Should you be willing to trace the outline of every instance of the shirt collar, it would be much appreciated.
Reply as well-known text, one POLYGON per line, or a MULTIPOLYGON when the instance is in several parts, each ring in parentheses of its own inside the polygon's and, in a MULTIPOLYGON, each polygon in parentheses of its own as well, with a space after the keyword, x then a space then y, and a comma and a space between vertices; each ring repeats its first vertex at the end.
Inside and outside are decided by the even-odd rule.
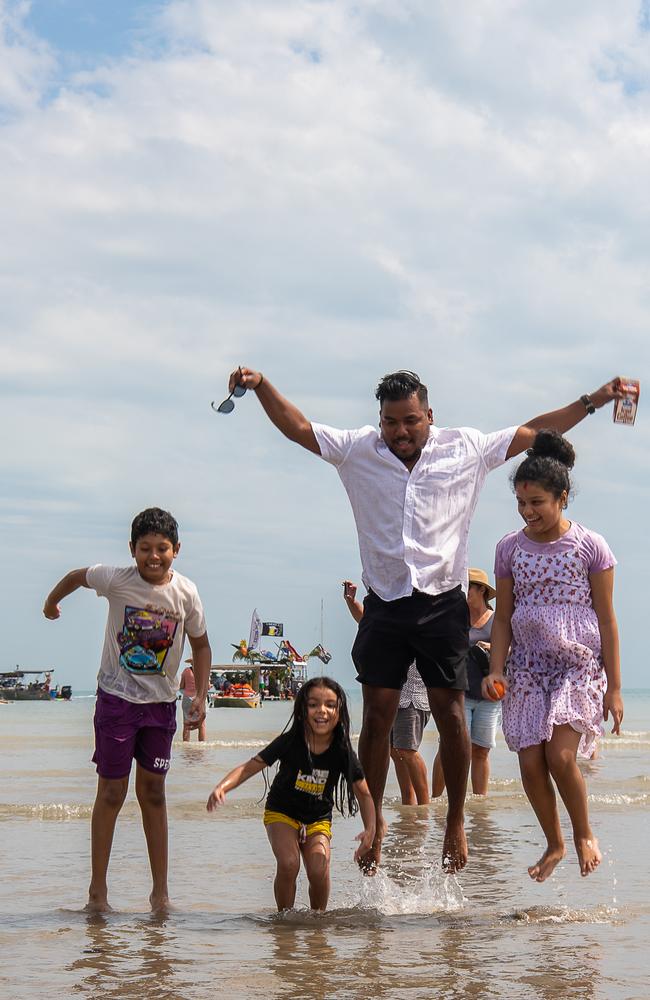
MULTIPOLYGON (((378 454, 396 463, 401 468, 402 468, 410 475, 409 471, 405 464, 389 449, 382 436, 380 431, 378 431, 377 450, 378 454)), ((439 430, 434 423, 429 429, 429 435, 426 442, 421 451, 420 458, 411 472, 414 471, 423 455, 431 451, 437 442, 439 430)))

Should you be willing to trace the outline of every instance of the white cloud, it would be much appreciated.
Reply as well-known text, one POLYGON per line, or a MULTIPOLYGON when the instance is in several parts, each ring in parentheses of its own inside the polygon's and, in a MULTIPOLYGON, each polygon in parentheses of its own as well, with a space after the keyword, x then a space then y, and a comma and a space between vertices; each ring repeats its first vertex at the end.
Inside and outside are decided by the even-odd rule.
POLYGON ((0 114, 3 118, 28 113, 38 106, 56 64, 47 43, 33 36, 25 27, 24 22, 29 10, 29 2, 12 3, 8 0, 0 0, 0 114))
MULTIPOLYGON (((390 368, 415 367, 429 381, 439 422, 496 427, 554 407, 617 372, 644 378, 649 362, 645 338, 648 297, 648 45, 637 4, 596 1, 535 7, 499 0, 481 4, 400 0, 240 3, 168 2, 131 51, 68 75, 52 48, 23 29, 26 6, 3 4, 0 85, 7 112, 0 128, 0 226, 12 236, 0 245, 2 420, 13 429, 3 453, 6 497, 0 511, 18 552, 22 523, 40 543, 56 524, 50 551, 57 570, 68 543, 72 560, 114 557, 136 508, 165 498, 186 527, 188 569, 203 571, 216 615, 246 616, 249 589, 289 602, 299 617, 312 595, 356 566, 352 522, 334 475, 282 440, 264 421, 253 398, 242 399, 229 419, 211 415, 208 402, 225 394, 225 375, 237 362, 259 364, 312 417, 350 425, 375 421, 374 382, 390 368), (95 538, 102 551, 84 553, 95 538)), ((647 432, 613 429, 601 415, 575 435, 600 442, 584 462, 594 526, 608 534, 607 465, 625 450, 624 475, 640 466, 647 432)), ((496 532, 512 515, 499 480, 478 516, 482 532, 496 532)), ((643 477, 631 506, 645 496, 643 477)))

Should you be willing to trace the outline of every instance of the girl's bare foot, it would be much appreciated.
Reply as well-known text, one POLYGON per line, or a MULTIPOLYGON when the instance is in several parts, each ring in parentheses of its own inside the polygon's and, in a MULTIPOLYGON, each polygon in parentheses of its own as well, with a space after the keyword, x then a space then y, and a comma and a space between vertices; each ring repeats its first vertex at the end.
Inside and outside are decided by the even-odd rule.
POLYGON ((575 838, 574 841, 580 867, 581 875, 585 877, 595 870, 602 860, 602 855, 599 849, 598 842, 594 836, 590 838, 575 838))
POLYGON ((552 873, 557 865, 564 857, 566 852, 563 844, 553 847, 549 846, 538 861, 527 869, 531 879, 540 882, 545 881, 552 873))

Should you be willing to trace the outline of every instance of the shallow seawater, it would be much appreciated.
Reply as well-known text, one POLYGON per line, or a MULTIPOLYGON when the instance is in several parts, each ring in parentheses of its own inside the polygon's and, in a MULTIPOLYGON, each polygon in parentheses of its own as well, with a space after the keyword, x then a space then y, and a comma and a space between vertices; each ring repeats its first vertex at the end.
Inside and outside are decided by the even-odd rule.
MULTIPOLYGON (((236 791, 213 817, 205 812, 205 800, 216 779, 236 763, 247 758, 282 729, 290 708, 284 703, 267 703, 261 711, 211 710, 206 745, 176 743, 168 784, 171 890, 176 909, 162 919, 147 912, 149 879, 138 807, 130 796, 119 819, 109 875, 113 913, 93 918, 82 912, 89 875, 89 821, 96 784, 91 756, 93 698, 64 703, 0 705, 0 743, 5 776, 0 791, 0 831, 4 868, 0 891, 1 995, 32 1000, 45 992, 63 997, 238 998, 531 998, 648 999, 650 988, 646 951, 650 933, 650 880, 647 869, 650 732, 649 693, 627 695, 625 735, 603 740, 601 759, 584 765, 594 826, 605 856, 598 871, 584 880, 570 851, 547 884, 531 883, 525 868, 542 853, 541 834, 519 784, 516 761, 501 741, 492 755, 493 782, 489 799, 468 798, 467 827, 471 857, 467 869, 457 877, 444 876, 438 867, 446 806, 443 800, 426 807, 402 807, 392 773, 387 790, 388 833, 381 872, 374 878, 364 878, 351 861, 360 820, 335 818, 332 852, 333 887, 330 908, 324 915, 308 911, 305 881, 300 879, 297 910, 279 916, 273 909, 273 863, 261 820, 264 783, 258 778, 236 791)), ((430 725, 422 750, 430 765, 437 741, 430 725)), ((352 715, 358 729, 358 705, 352 715)))

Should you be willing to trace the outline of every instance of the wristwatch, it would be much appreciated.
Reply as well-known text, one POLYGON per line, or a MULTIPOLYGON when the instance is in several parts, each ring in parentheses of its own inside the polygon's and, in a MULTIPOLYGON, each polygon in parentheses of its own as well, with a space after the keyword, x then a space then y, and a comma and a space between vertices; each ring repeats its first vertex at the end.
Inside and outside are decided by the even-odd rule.
POLYGON ((588 394, 583 394, 580 399, 586 410, 587 414, 591 414, 595 413, 596 409, 591 398, 588 394))

